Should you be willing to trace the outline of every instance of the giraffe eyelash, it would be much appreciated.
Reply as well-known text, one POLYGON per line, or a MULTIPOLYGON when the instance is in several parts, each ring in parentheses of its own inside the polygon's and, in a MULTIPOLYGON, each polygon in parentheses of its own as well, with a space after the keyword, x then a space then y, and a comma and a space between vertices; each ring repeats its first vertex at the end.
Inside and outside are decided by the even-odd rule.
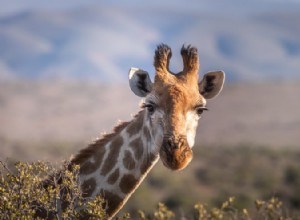
POLYGON ((198 115, 201 115, 204 111, 208 111, 208 108, 207 108, 203 106, 199 106, 195 108, 196 111, 198 115))
POLYGON ((156 108, 156 107, 155 103, 151 102, 147 103, 145 103, 142 105, 142 109, 143 107, 145 110, 145 107, 151 116, 154 112, 156 108))
POLYGON ((155 103, 150 101, 149 103, 145 103, 145 102, 141 104, 141 108, 144 108, 142 109, 150 107, 154 107, 157 105, 155 103))

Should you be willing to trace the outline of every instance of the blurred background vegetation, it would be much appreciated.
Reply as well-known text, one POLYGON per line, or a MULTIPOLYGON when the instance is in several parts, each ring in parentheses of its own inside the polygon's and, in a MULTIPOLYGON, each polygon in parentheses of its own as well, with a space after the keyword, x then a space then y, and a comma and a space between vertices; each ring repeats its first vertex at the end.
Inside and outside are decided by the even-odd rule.
MULTIPOLYGON (((118 216, 123 217, 130 213, 130 216, 133 220, 141 217, 141 209, 146 216, 153 216, 149 219, 155 219, 154 214, 160 210, 167 216, 176 216, 177 219, 183 216, 188 219, 195 219, 196 214, 195 205, 198 204, 204 205, 206 212, 210 213, 218 206, 219 213, 225 202, 232 197, 234 197, 234 203, 228 208, 222 210, 231 217, 227 219, 242 219, 245 208, 252 219, 265 219, 263 216, 269 216, 267 219, 278 219, 270 217, 271 215, 285 217, 281 219, 298 219, 300 215, 300 168, 299 164, 300 152, 298 149, 286 148, 273 148, 262 146, 244 145, 226 146, 222 145, 216 146, 195 146, 194 159, 192 163, 184 170, 175 172, 169 170, 163 166, 161 162, 152 170, 145 180, 129 200, 118 216), (281 206, 268 206, 261 208, 259 204, 260 201, 279 204, 281 206), (156 208, 160 202, 168 208, 162 207, 156 208), (165 211, 174 213, 167 215, 165 211)), ((15 161, 11 158, 7 160, 10 170, 15 170, 14 165, 15 161)), ((33 181, 29 178, 34 178, 32 170, 27 177, 25 172, 27 182, 33 181)), ((60 143, 60 147, 71 150, 69 146, 60 143)), ((47 172, 41 169, 39 175, 43 177, 47 172)), ((51 163, 56 167, 61 167, 62 163, 51 163)), ((28 195, 32 194, 35 190, 30 188, 32 192, 26 195, 29 199, 28 195)), ((49 149, 56 146, 48 145, 49 149)), ((34 179, 36 185, 38 185, 37 179, 34 179)), ((77 212, 70 212, 75 215, 77 212)), ((68 152, 63 152, 63 154, 68 154, 68 152)), ((35 166, 40 166, 38 162, 35 166)), ((50 167, 48 171, 54 169, 50 167)), ((21 186, 27 190, 26 186, 21 186)), ((52 200, 47 202, 51 204, 52 200)))
POLYGON ((252 212, 255 208, 254 200, 258 199, 265 200, 276 197, 283 201, 285 207, 291 213, 295 212, 299 214, 300 206, 300 168, 299 164, 300 154, 300 150, 282 149, 272 149, 267 147, 261 146, 242 145, 238 146, 223 146, 196 146, 195 157, 192 164, 185 170, 178 172, 170 172, 160 164, 153 171, 127 204, 125 210, 133 211, 137 209, 143 209, 151 211, 159 199, 178 214, 187 212, 192 210, 194 204, 199 201, 208 205, 219 207, 225 200, 231 196, 236 198, 235 206, 241 209, 246 207, 252 212))

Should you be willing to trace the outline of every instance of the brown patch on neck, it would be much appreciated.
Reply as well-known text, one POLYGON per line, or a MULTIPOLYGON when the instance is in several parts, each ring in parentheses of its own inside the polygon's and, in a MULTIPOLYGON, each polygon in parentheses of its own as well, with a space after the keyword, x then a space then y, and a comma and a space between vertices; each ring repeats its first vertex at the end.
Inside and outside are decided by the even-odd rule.
POLYGON ((119 172, 120 174, 118 167, 108 178, 107 182, 112 185, 117 181, 119 177, 119 172))
POLYGON ((139 137, 135 139, 129 143, 129 147, 133 149, 134 153, 135 159, 138 160, 142 157, 144 149, 143 151, 143 145, 142 141, 140 137, 139 137))
POLYGON ((96 180, 93 178, 91 178, 85 181, 81 184, 81 189, 83 193, 82 192, 83 197, 90 197, 94 191, 96 187, 96 180))
POLYGON ((129 170, 131 170, 135 168, 135 161, 132 156, 131 152, 128 150, 126 150, 124 155, 123 162, 124 167, 128 169, 129 170))
POLYGON ((95 161, 96 162, 87 161, 82 164, 80 168, 80 174, 82 174, 86 175, 90 174, 94 172, 101 166, 103 158, 105 154, 105 147, 103 146, 101 146, 97 148, 95 154, 94 153, 93 157, 95 161))
POLYGON ((119 186, 121 190, 124 194, 126 194, 132 191, 138 183, 138 181, 134 176, 130 174, 127 174, 123 176, 120 182, 119 186))
POLYGON ((109 218, 113 217, 122 206, 123 202, 123 199, 116 194, 106 190, 102 190, 101 195, 104 199, 105 201, 104 208, 106 208, 106 212, 109 218))
POLYGON ((116 136, 112 142, 111 143, 109 147, 110 152, 109 153, 105 161, 104 162, 103 166, 100 173, 104 176, 114 167, 117 162, 117 161, 119 154, 120 149, 123 144, 123 138, 120 136, 116 136))

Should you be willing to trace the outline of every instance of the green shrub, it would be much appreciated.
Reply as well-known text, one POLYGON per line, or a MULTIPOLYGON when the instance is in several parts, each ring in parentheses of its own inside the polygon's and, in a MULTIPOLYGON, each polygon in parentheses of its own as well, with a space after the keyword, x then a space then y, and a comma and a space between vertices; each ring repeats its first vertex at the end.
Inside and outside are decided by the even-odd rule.
POLYGON ((282 202, 275 198, 271 198, 269 201, 255 200, 255 207, 256 209, 251 216, 248 209, 244 208, 240 209, 236 208, 234 203, 236 198, 230 197, 227 201, 223 202, 221 206, 217 208, 216 207, 210 208, 205 205, 201 203, 198 203, 194 206, 197 212, 196 219, 203 220, 262 220, 292 220, 284 210, 282 206, 282 202))
MULTIPOLYGON (((92 200, 86 200, 77 184, 77 179, 79 167, 75 166, 70 169, 69 164, 65 163, 63 168, 59 171, 49 164, 44 162, 26 163, 18 162, 13 167, 9 167, 6 163, 0 161, 0 219, 43 219, 50 216, 54 219, 77 219, 83 216, 89 216, 89 219, 107 219, 104 208, 104 200, 99 196, 92 200), (66 207, 61 211, 59 208, 61 200, 66 201, 60 205, 66 207), (50 174, 54 174, 52 178, 46 179, 50 174), (37 214, 43 214, 43 217, 37 217, 37 214), (83 204, 85 208, 82 210, 83 204)), ((180 215, 172 211, 164 203, 159 203, 157 208, 153 213, 147 214, 142 211, 138 211, 138 219, 145 220, 161 220, 184 219, 214 220, 286 220, 299 219, 300 216, 289 216, 288 211, 285 210, 281 201, 275 197, 265 201, 261 200, 254 201, 254 211, 249 212, 247 208, 240 208, 240 205, 235 204, 235 198, 231 197, 217 207, 210 207, 208 204, 198 203, 194 206, 193 210, 180 215)), ((130 215, 127 213, 116 219, 130 219, 130 215)))
POLYGON ((78 219, 80 216, 88 214, 91 218, 100 219, 105 219, 105 211, 102 207, 103 201, 102 197, 97 197, 93 200, 88 201, 83 197, 80 189, 76 181, 78 173, 79 167, 73 167, 73 172, 66 169, 68 165, 67 162, 59 173, 54 167, 49 164, 44 162, 28 163, 17 162, 14 167, 10 168, 6 165, 8 164, 0 161, 1 166, 0 171, 0 219, 42 219, 48 217, 56 219, 78 219), (55 174, 52 179, 47 180, 47 185, 45 179, 49 173, 55 174), (85 203, 85 209, 83 210, 79 208, 85 203), (61 212, 60 205, 65 207, 61 212), (60 200, 64 200, 65 202, 61 204, 60 200))

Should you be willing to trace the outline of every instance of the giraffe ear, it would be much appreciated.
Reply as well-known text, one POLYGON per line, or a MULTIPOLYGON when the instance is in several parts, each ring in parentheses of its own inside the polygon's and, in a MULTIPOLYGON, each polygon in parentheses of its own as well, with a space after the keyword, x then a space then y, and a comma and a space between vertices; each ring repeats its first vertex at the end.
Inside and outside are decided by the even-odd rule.
POLYGON ((144 97, 149 93, 151 92, 152 88, 152 83, 149 76, 148 72, 144 71, 144 70, 132 67, 129 71, 129 84, 131 89, 134 93, 135 94, 140 97, 144 97))
POLYGON ((225 73, 222 71, 212 71, 214 72, 209 72, 205 74, 203 78, 199 84, 199 91, 202 96, 207 99, 210 99, 216 97, 221 91, 222 90, 225 78, 225 73))

